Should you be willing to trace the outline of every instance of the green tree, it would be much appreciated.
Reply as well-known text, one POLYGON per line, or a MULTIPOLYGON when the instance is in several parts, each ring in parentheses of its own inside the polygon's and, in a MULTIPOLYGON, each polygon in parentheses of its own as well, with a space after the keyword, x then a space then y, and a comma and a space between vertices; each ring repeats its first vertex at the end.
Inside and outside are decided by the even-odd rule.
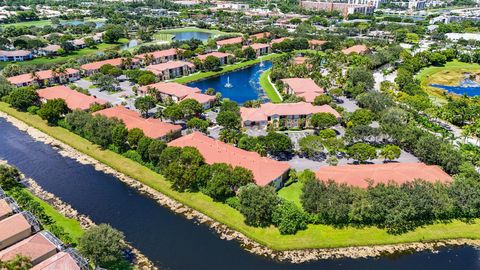
POLYGON ((375 147, 371 146, 371 145, 363 143, 356 143, 348 148, 348 153, 349 157, 360 162, 361 163, 363 163, 368 160, 377 158, 377 155, 375 147))
POLYGON ((148 149, 148 153, 149 159, 154 165, 158 164, 160 157, 160 156, 163 151, 167 146, 165 142, 161 140, 156 139, 151 142, 148 149))
POLYGON ((313 104, 317 106, 329 104, 333 101, 333 98, 331 96, 327 95, 320 95, 316 97, 315 98, 313 104))
POLYGON ((144 137, 144 133, 141 129, 137 128, 132 128, 134 129, 130 129, 128 132, 127 140, 129 145, 132 149, 136 149, 140 140, 140 139, 144 137))
POLYGON ((222 126, 226 129, 239 129, 241 124, 241 120, 240 116, 236 113, 232 111, 225 111, 223 110, 218 113, 216 120, 218 124, 222 126))
POLYGON ((380 156, 386 160, 390 160, 391 161, 400 157, 401 151, 400 147, 399 147, 395 145, 387 145, 381 150, 380 155, 380 156))
POLYGON ((146 117, 148 116, 148 111, 153 108, 155 107, 155 100, 153 97, 149 96, 145 96, 143 97, 139 97, 136 99, 134 104, 136 109, 140 110, 142 114, 146 117))
POLYGON ((203 111, 203 106, 197 100, 193 99, 184 99, 178 105, 182 112, 185 118, 189 119, 195 116, 196 116, 200 115, 203 111))
POLYGON ((308 157, 314 157, 322 153, 322 152, 324 148, 322 142, 323 140, 318 136, 312 135, 308 135, 308 136, 301 138, 299 142, 300 150, 300 151, 308 157))
POLYGON ((109 27, 103 34, 102 39, 107 43, 115 43, 121 38, 125 37, 124 31, 123 27, 119 26, 111 26, 113 27, 109 27))
POLYGON ((274 156, 287 155, 291 154, 293 151, 293 144, 291 140, 287 135, 275 132, 270 132, 263 138, 264 144, 268 153, 274 156))
POLYGON ((127 148, 128 129, 122 124, 114 127, 112 131, 112 142, 115 147, 121 152, 125 151, 127 148))
POLYGON ((365 109, 358 109, 351 114, 349 118, 349 122, 354 126, 361 125, 368 125, 372 123, 374 117, 373 113, 369 110, 365 109))
POLYGON ((208 120, 204 120, 194 117, 187 121, 187 128, 194 130, 199 131, 206 133, 209 126, 209 122, 208 120))
POLYGON ((37 113, 42 119, 47 120, 48 124, 51 125, 56 125, 63 115, 65 115, 69 110, 66 103, 63 99, 50 99, 52 100, 47 100, 47 102, 43 104, 42 104, 41 108, 37 111, 37 113))
POLYGON ((182 110, 179 105, 175 104, 173 104, 171 105, 166 107, 163 111, 164 118, 165 117, 169 119, 175 123, 175 122, 184 118, 184 115, 182 110))
POLYGON ((214 56, 207 56, 205 60, 203 62, 203 69, 206 71, 211 71, 219 69, 219 68, 221 65, 220 59, 214 56))
POLYGON ((257 57, 256 54, 255 50, 251 47, 249 46, 243 50, 243 54, 246 59, 249 60, 255 59, 257 57))
POLYGON ((278 228, 281 234, 295 234, 297 231, 307 229, 307 217, 299 207, 292 202, 288 201, 282 201, 275 209, 272 215, 272 221, 274 225, 278 228))
POLYGON ((34 89, 28 87, 26 88, 18 88, 11 91, 7 99, 7 102, 13 107, 21 111, 26 111, 28 107, 39 104, 39 97, 37 93, 34 89))
POLYGON ((245 216, 245 223, 251 226, 260 227, 264 227, 269 226, 272 222, 272 215, 280 201, 279 197, 278 197, 273 188, 274 187, 268 186, 261 187, 253 184, 250 184, 243 187, 239 190, 239 204, 240 202, 239 211, 245 216))
POLYGON ((316 113, 311 116, 310 123, 313 127, 317 128, 322 130, 333 126, 339 123, 337 119, 333 114, 329 113, 316 113))
POLYGON ((78 242, 78 246, 80 253, 92 262, 96 266, 107 268, 111 265, 121 260, 122 260, 122 252, 125 246, 123 233, 106 224, 101 224, 86 231, 82 237, 81 236, 78 242))
POLYGON ((143 136, 138 142, 138 145, 136 150, 140 155, 142 159, 144 162, 148 162, 149 160, 149 153, 148 151, 149 147, 153 140, 151 138, 143 136))
POLYGON ((2 269, 11 270, 26 270, 30 269, 34 266, 33 265, 29 257, 23 256, 21 254, 17 254, 13 259, 6 261, 0 261, 0 267, 2 267, 2 269))

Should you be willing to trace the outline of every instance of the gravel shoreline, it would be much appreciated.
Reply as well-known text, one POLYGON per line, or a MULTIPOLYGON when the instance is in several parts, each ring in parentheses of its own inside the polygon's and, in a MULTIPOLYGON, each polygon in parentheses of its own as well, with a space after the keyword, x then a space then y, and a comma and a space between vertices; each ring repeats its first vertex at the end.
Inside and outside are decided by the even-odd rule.
MULTIPOLYGON (((461 239, 443 240, 432 242, 419 242, 399 244, 367 246, 332 248, 277 251, 269 248, 250 239, 241 233, 234 230, 225 225, 218 222, 200 212, 195 210, 172 199, 140 182, 121 173, 63 143, 11 116, 0 111, 0 117, 4 118, 20 130, 25 132, 30 135, 33 139, 50 145, 56 149, 62 156, 74 159, 82 164, 88 164, 94 166, 96 170, 113 175, 121 181, 138 190, 139 192, 152 198, 162 205, 169 208, 174 212, 182 215, 189 219, 193 219, 199 223, 207 225, 217 233, 221 239, 238 241, 244 249, 254 254, 268 257, 275 260, 294 263, 301 263, 324 259, 351 258, 355 259, 362 258, 375 257, 403 252, 413 252, 427 250, 435 251, 437 249, 449 245, 453 246, 468 245, 480 247, 480 240, 461 239)), ((140 268, 143 269, 153 269, 151 268, 140 268)))

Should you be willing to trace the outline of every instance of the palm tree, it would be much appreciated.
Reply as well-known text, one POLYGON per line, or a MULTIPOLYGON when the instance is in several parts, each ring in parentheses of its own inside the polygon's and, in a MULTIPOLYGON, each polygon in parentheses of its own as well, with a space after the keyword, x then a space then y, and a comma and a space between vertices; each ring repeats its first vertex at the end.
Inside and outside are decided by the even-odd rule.
POLYGON ((146 65, 150 65, 154 60, 154 58, 152 54, 147 53, 146 55, 145 53, 144 60, 144 61, 146 65))
POLYGON ((130 68, 132 66, 133 62, 132 58, 130 57, 126 57, 128 58, 122 58, 121 60, 121 64, 122 68, 126 68, 126 67, 130 68))

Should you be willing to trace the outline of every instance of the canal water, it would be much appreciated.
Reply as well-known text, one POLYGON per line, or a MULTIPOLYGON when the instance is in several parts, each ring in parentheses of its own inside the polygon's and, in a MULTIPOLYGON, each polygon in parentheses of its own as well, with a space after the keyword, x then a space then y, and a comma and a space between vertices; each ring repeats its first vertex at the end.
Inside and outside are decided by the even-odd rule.
POLYGON ((83 165, 72 159, 63 157, 50 146, 34 140, 28 135, 4 120, 0 117, 0 158, 19 168, 24 174, 36 180, 39 185, 71 205, 81 213, 90 216, 95 223, 107 223, 124 232, 126 239, 147 256, 161 269, 234 270, 239 269, 252 269, 271 270, 275 269, 314 270, 365 270, 369 269, 410 270, 443 270, 452 269, 473 270, 480 269, 480 251, 470 247, 445 248, 436 253, 424 252, 388 257, 355 260, 349 259, 327 260, 295 265, 287 263, 278 263, 262 257, 253 255, 241 249, 237 242, 221 240, 216 234, 207 227, 196 223, 172 212, 159 205, 153 200, 140 194, 112 176, 95 170, 92 165, 83 165))
POLYGON ((272 67, 272 63, 269 61, 266 62, 260 63, 247 68, 231 72, 218 76, 194 82, 187 84, 188 86, 200 88, 204 93, 209 88, 213 88, 216 92, 220 92, 224 98, 228 98, 242 105, 245 101, 261 99, 267 101, 268 99, 261 86, 259 80, 262 73, 272 67), (231 87, 226 87, 227 83, 231 83, 231 87))

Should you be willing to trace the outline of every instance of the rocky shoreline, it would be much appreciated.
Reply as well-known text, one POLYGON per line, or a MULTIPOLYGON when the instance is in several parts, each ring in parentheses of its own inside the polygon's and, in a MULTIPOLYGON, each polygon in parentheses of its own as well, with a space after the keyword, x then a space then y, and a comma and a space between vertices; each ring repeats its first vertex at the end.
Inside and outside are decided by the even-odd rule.
MULTIPOLYGON (((189 219, 193 219, 199 223, 207 225, 217 233, 221 239, 238 241, 244 249, 254 254, 268 257, 275 260, 293 263, 302 263, 316 260, 325 259, 351 258, 355 259, 360 258, 375 257, 394 254, 404 252, 413 252, 425 250, 429 250, 433 251, 448 245, 455 246, 465 245, 480 246, 480 240, 459 239, 435 241, 436 242, 420 242, 400 244, 368 246, 333 248, 278 251, 269 248, 250 239, 241 233, 234 230, 225 225, 218 222, 200 212, 182 204, 140 182, 125 175, 90 157, 36 129, 15 118, 10 116, 6 113, 0 112, 0 117, 4 118, 20 130, 25 132, 36 140, 50 145, 55 148, 62 156, 74 159, 83 164, 88 164, 94 166, 96 170, 113 175, 118 179, 139 191, 139 192, 152 198, 162 205, 169 208, 174 212, 182 215, 189 219)), ((144 259, 148 261, 143 255, 141 255, 144 259)), ((150 268, 139 268, 142 269, 152 269, 150 268)))

